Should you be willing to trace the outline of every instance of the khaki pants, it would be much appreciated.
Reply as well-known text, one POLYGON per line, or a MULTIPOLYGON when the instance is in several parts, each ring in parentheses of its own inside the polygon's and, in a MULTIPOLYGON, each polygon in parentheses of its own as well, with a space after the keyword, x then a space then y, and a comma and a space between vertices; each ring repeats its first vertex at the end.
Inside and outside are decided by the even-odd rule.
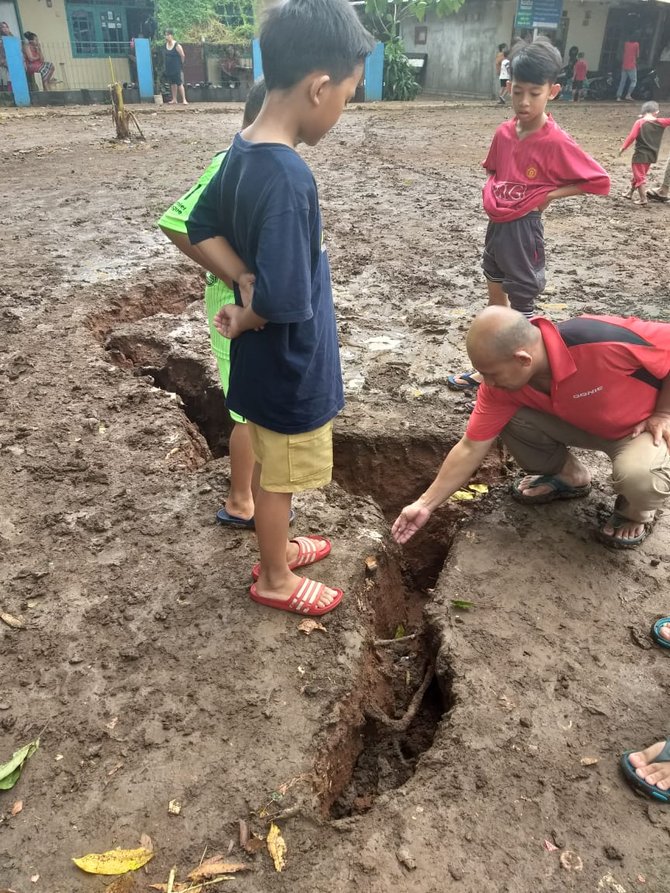
POLYGON ((670 493, 670 455, 667 444, 663 440, 658 447, 654 445, 651 434, 645 432, 634 438, 629 436, 620 440, 608 440, 588 433, 554 416, 522 407, 502 432, 502 440, 520 466, 529 473, 557 474, 565 463, 568 453, 567 446, 607 453, 612 462, 612 484, 617 495, 624 498, 620 511, 625 517, 639 521, 649 520, 654 511, 661 506, 670 493))

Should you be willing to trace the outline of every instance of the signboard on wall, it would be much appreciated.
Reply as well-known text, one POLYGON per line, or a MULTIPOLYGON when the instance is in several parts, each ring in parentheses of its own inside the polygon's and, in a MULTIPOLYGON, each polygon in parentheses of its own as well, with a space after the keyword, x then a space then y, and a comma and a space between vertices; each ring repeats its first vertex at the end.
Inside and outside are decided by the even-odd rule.
POLYGON ((561 20, 563 0, 518 0, 517 14, 515 20, 515 28, 520 29, 533 29, 538 28, 553 29, 557 28, 561 20))

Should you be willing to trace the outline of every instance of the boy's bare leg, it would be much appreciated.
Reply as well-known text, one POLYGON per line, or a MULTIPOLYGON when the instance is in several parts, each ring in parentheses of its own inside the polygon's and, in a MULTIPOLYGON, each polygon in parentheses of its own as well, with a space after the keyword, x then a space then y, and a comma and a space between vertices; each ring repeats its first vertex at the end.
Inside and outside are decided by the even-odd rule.
POLYGON ((176 104, 177 100, 177 85, 175 84, 171 84, 170 86, 172 98, 168 103, 169 104, 176 104))
POLYGON ((250 519, 254 514, 254 501, 252 491, 252 478, 255 462, 247 426, 243 424, 236 423, 230 436, 229 447, 231 470, 230 490, 225 503, 225 509, 229 514, 239 518, 250 519))
POLYGON ((497 282, 493 282, 487 279, 487 285, 489 305, 497 305, 509 307, 510 303, 507 295, 503 289, 502 284, 497 282))
POLYGON ((179 97, 180 97, 183 104, 188 104, 186 99, 185 96, 185 88, 183 84, 182 84, 178 86, 178 91, 179 97))
MULTIPOLYGON (((288 528, 292 494, 268 492, 260 486, 256 495, 255 512, 255 526, 259 547, 261 562, 260 576, 256 584, 256 592, 265 598, 283 601, 290 599, 300 583, 302 578, 290 571, 287 562, 297 558, 298 546, 288 541, 288 528)), ((325 587, 314 605, 324 607, 332 603, 337 594, 335 590, 325 587)))

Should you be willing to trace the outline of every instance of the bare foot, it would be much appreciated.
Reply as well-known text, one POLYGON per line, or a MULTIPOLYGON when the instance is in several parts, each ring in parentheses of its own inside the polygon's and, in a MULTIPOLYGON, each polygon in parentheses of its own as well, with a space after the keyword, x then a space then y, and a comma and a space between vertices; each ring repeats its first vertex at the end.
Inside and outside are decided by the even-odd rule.
POLYGON ((177 104, 175 100, 169 100, 166 104, 172 105, 173 104, 177 104))
POLYGON ((606 536, 615 539, 635 539, 643 534, 645 527, 643 522, 625 519, 625 523, 620 527, 615 527, 608 523, 603 526, 602 531, 606 536))
POLYGON ((631 753, 629 757, 630 763, 635 769, 637 775, 649 784, 657 787, 663 791, 670 790, 670 762, 655 763, 654 760, 659 756, 665 745, 666 741, 659 741, 642 751, 631 753))
MULTIPOLYGON (((292 573, 287 569, 287 573, 282 578, 270 579, 269 575, 261 573, 256 585, 256 593, 264 598, 279 601, 289 601, 305 578, 299 576, 292 573)), ((322 585, 322 589, 314 603, 314 607, 322 608, 330 606, 338 595, 338 591, 313 581, 315 585, 322 585)))
POLYGON ((657 630, 659 636, 666 641, 670 642, 670 622, 661 625, 657 630))
POLYGON ((254 515, 254 505, 253 500, 245 501, 236 501, 229 496, 224 503, 225 509, 229 515, 246 520, 250 520, 254 515))
MULTIPOLYGON (((554 476, 571 487, 582 487, 590 484, 590 474, 584 465, 570 453, 565 464, 559 473, 554 476)), ((530 474, 521 479, 517 486, 520 494, 527 497, 543 496, 551 493, 555 489, 547 483, 534 486, 534 482, 542 475, 530 474)))
POLYGON ((185 99, 182 104, 185 105, 189 104, 185 99))

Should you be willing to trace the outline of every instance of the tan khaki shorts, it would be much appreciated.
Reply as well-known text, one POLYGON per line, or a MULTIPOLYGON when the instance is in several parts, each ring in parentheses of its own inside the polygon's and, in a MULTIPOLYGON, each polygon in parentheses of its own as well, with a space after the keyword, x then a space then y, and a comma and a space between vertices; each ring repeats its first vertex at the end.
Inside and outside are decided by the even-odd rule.
POLYGON ((319 428, 305 433, 293 434, 277 433, 248 421, 249 434, 255 458, 261 467, 260 485, 265 490, 271 492, 293 493, 322 487, 332 480, 333 457, 332 434, 333 421, 331 421, 319 428))

